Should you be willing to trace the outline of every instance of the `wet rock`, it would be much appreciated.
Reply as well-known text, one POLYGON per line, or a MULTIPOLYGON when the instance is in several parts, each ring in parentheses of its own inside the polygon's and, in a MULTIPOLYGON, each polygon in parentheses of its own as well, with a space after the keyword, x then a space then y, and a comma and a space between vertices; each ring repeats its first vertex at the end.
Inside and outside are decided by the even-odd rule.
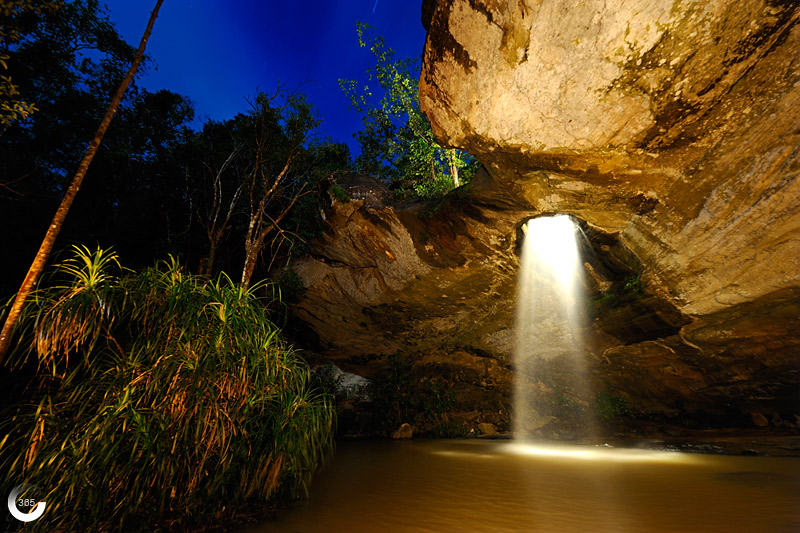
POLYGON ((413 438, 414 430, 412 426, 408 423, 404 423, 399 427, 391 434, 391 438, 399 440, 402 439, 409 439, 413 438))
POLYGON ((670 427, 662 429, 662 432, 666 435, 672 437, 685 437, 689 435, 686 430, 679 428, 670 427))
POLYGON ((317 367, 312 372, 314 376, 332 391, 337 400, 345 400, 351 402, 365 402, 369 401, 368 387, 369 387, 369 380, 362 376, 349 372, 343 371, 332 363, 328 362, 327 364, 317 367))
POLYGON ((439 0, 432 9, 420 83, 420 100, 440 142, 469 150, 483 162, 497 181, 508 185, 537 210, 572 213, 602 228, 622 232, 622 238, 645 265, 645 283, 688 315, 705 314, 788 287, 796 287, 800 281, 797 232, 800 227, 795 200, 800 192, 797 130, 800 118, 800 5, 782 2, 743 3, 731 0, 708 4, 666 2, 538 1, 526 0, 510 4, 459 0, 439 0))
POLYGON ((479 423, 478 428, 481 434, 486 436, 490 436, 497 435, 498 433, 497 429, 494 424, 488 423, 479 423))
POLYGON ((440 142, 469 150, 487 166, 494 188, 511 192, 536 212, 568 212, 607 232, 615 233, 636 261, 630 262, 643 288, 638 297, 614 300, 607 273, 587 268, 590 289, 601 293, 589 350, 599 358, 596 375, 640 412, 694 420, 701 426, 737 425, 754 409, 768 419, 795 412, 800 400, 798 298, 800 282, 800 219, 796 199, 800 194, 800 117, 800 6, 781 2, 742 3, 728 0, 713 4, 632 2, 524 1, 510 4, 453 0, 428 1, 425 18, 429 28, 420 83, 421 102, 440 142))
POLYGON ((752 413, 751 417, 754 424, 759 427, 768 427, 769 423, 768 419, 761 413, 755 412, 757 413, 752 413))
POLYGON ((431 270, 418 255, 408 231, 398 218, 391 207, 370 208, 361 200, 345 203, 335 203, 326 220, 326 230, 323 237, 315 241, 308 254, 294 262, 292 266, 303 280, 305 295, 293 309, 298 318, 312 330, 324 349, 341 350, 349 349, 372 354, 389 354, 398 350, 399 340, 391 334, 391 330, 375 325, 363 309, 386 302, 387 294, 401 290, 418 276, 431 270))

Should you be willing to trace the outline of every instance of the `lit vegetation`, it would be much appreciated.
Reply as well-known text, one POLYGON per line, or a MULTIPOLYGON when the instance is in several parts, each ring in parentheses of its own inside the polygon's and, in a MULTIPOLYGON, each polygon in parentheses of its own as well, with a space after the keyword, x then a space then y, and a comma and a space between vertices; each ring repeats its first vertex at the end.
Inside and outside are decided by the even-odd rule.
POLYGON ((26 401, 4 408, 0 446, 0 463, 8 487, 24 482, 41 487, 48 512, 32 526, 50 531, 152 530, 158 527, 182 527, 244 502, 264 502, 281 495, 294 496, 305 491, 312 473, 331 450, 334 418, 329 399, 310 389, 308 367, 281 338, 256 293, 265 291, 262 283, 243 289, 224 276, 212 281, 184 273, 175 259, 137 274, 122 269, 114 252, 75 247, 73 256, 55 267, 50 286, 39 289, 21 317, 18 348, 8 363, 16 368, 37 366, 36 385, 26 392, 26 401))
POLYGON ((359 22, 357 29, 359 46, 369 48, 375 59, 375 66, 367 71, 368 83, 377 83, 377 89, 366 84, 360 87, 357 81, 340 79, 339 84, 351 103, 351 107, 361 115, 364 129, 355 135, 362 152, 355 160, 358 172, 385 179, 403 196, 417 196, 421 198, 437 198, 470 181, 478 166, 476 160, 465 151, 443 147, 436 142, 430 123, 421 110, 418 87, 419 59, 395 59, 395 51, 387 46, 383 37, 373 35, 373 27, 359 22))
POLYGON ((615 394, 608 389, 597 394, 594 405, 596 414, 599 419, 607 421, 612 420, 627 415, 629 410, 628 405, 623 397, 615 394))

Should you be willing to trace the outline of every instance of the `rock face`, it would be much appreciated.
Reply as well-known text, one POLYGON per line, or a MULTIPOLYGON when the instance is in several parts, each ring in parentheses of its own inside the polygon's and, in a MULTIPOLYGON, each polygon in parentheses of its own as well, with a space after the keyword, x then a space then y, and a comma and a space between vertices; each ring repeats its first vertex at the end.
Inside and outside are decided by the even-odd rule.
MULTIPOLYGON (((400 340, 387 331, 369 329, 371 334, 363 339, 352 334, 361 328, 368 328, 372 320, 363 310, 385 302, 386 294, 399 291, 411 280, 429 271, 429 267, 419 258, 409 232, 397 217, 391 207, 373 208, 363 200, 355 200, 345 203, 337 202, 327 221, 328 232, 314 243, 310 253, 292 266, 303 279, 305 285, 313 288, 295 309, 296 314, 328 345, 338 346, 356 353, 387 355, 398 350, 400 340)), ((353 193, 357 198, 360 189, 353 193)))
MULTIPOLYGON (((537 210, 570 213, 614 233, 641 263, 641 278, 647 291, 691 321, 674 335, 607 348, 603 355, 604 371, 618 390, 632 392, 633 403, 667 413, 668 397, 674 398, 675 411, 708 408, 719 414, 725 405, 755 412, 755 397, 787 411, 797 410, 800 355, 797 318, 800 270, 800 6, 792 2, 766 1, 671 2, 627 1, 520 1, 443 0, 427 3, 423 11, 429 31, 420 86, 421 102, 440 141, 472 151, 487 167, 494 178, 537 210), (635 392, 636 374, 654 390, 635 392)), ((599 322, 614 322, 606 315, 599 322)))
POLYGON ((791 2, 528 1, 437 1, 431 19, 420 86, 421 102, 441 142, 467 149, 479 157, 498 180, 519 184, 519 192, 539 210, 573 213, 598 226, 616 231, 645 265, 646 284, 689 314, 707 314, 800 283, 800 180, 796 179, 800 164, 800 8, 791 2))
POLYGON ((428 29, 420 87, 421 102, 441 143, 470 150, 487 170, 436 205, 402 210, 361 199, 334 205, 329 232, 297 267, 308 289, 297 315, 319 335, 319 351, 365 373, 395 352, 413 360, 421 372, 470 376, 472 387, 459 387, 457 402, 466 413, 472 400, 478 413, 464 419, 474 427, 488 423, 507 430, 519 229, 523 220, 541 213, 564 212, 580 220, 590 238, 585 277, 591 302, 586 346, 596 387, 604 397, 580 398, 554 381, 531 385, 564 397, 583 411, 625 406, 630 418, 696 427, 754 427, 797 433, 800 410, 800 22, 800 5, 784 1, 514 0, 425 0, 422 18, 428 29), (475 359, 485 368, 474 373, 475 359))

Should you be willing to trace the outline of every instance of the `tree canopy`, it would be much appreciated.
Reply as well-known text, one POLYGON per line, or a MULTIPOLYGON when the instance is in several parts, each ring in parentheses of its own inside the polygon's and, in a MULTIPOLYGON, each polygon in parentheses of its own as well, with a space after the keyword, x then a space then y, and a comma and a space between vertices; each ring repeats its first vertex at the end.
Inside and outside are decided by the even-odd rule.
MULTIPOLYGON (((308 367, 282 338, 273 322, 272 293, 266 281, 271 263, 288 256, 321 227, 321 213, 331 175, 351 168, 348 147, 315 138, 320 118, 302 94, 282 90, 254 95, 250 109, 222 123, 209 121, 198 131, 193 128, 194 108, 186 97, 166 90, 150 91, 134 86, 119 100, 134 72, 162 0, 157 0, 138 52, 121 39, 98 0, 71 0, 55 11, 40 8, 48 3, 20 0, 1 4, 4 42, 2 68, 17 100, 16 114, 0 125, 0 222, 5 228, 0 297, 6 299, 19 285, 42 237, 61 198, 76 199, 60 235, 44 240, 60 249, 52 276, 33 287, 16 328, 11 361, 0 361, 0 450, 7 481, 24 479, 48 487, 57 508, 46 527, 66 530, 153 529, 210 516, 248 500, 301 493, 331 443, 334 417, 329 402, 311 389, 308 367), (119 102, 118 112, 89 168, 88 161, 119 102), (139 274, 120 268, 113 246, 139 274), (203 474, 206 465, 215 464, 213 480, 203 474), (74 490, 89 475, 93 486, 74 490), (186 411, 170 411, 179 397, 186 411), (142 268, 165 256, 170 263, 142 268), (83 243, 68 257, 69 242, 83 243), (174 373, 164 372, 168 353, 174 373), (182 462, 174 459, 179 440, 181 449, 182 462), (184 496, 178 505, 176 486, 184 496)), ((2 305, 0 320, 13 315, 14 306, 2 305)))
POLYGON ((421 111, 418 91, 419 59, 397 58, 394 50, 387 46, 384 37, 374 35, 374 29, 367 24, 357 23, 358 45, 368 48, 375 58, 375 65, 367 70, 368 84, 361 85, 355 80, 339 79, 339 85, 348 97, 352 106, 362 117, 364 128, 356 134, 362 152, 356 159, 356 168, 360 172, 383 178, 398 188, 412 190, 421 197, 437 197, 469 181, 476 168, 475 159, 465 151, 443 147, 435 141, 429 120, 421 111))
MULTIPOLYGON (((209 121, 196 131, 194 106, 186 97, 167 90, 149 91, 133 84, 125 96, 99 150, 59 238, 58 249, 72 242, 113 246, 137 269, 168 253, 176 254, 195 271, 205 261, 206 273, 225 271, 239 279, 250 249, 250 269, 268 268, 274 253, 298 253, 321 228, 319 201, 324 195, 324 177, 350 168, 350 153, 345 145, 317 139, 318 116, 302 95, 284 90, 254 95, 251 108, 224 122, 209 121), (215 200, 226 203, 217 218, 217 244, 212 244, 208 233, 215 200), (279 175, 288 161, 289 165, 263 206, 258 198, 279 175), (250 219, 254 221, 254 232, 247 241, 250 219)), ((15 291, 78 162, 135 52, 117 33, 104 7, 98 0, 76 0, 64 3, 57 12, 43 7, 45 3, 13 1, 15 11, 3 20, 3 28, 14 28, 14 44, 9 49, 8 72, 26 102, 34 102, 39 111, 0 128, 0 224, 19 229, 7 234, 4 273, 0 278, 0 294, 7 295, 15 291), (21 5, 40 7, 22 10, 21 5)))
MULTIPOLYGON (((61 1, 9 0, 0 0, 0 72, 7 71, 11 48, 18 45, 24 31, 23 27, 35 24, 36 19, 45 14, 53 13, 61 7, 61 1)), ((23 100, 24 96, 20 95, 19 88, 12 80, 11 76, 0 74, 0 131, 12 123, 25 118, 38 109, 34 103, 23 100)))

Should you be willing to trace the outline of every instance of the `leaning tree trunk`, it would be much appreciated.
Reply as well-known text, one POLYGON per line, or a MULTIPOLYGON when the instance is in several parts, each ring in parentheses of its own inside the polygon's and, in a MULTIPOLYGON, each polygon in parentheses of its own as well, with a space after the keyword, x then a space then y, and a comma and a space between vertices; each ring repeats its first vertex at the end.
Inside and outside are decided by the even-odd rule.
POLYGON ((131 66, 113 97, 105 114, 73 178, 69 188, 65 194, 49 227, 31 266, 17 294, 7 317, 0 336, 0 365, 10 346, 12 333, 27 298, 40 276, 48 259, 57 237, 63 225, 66 216, 82 183, 84 177, 123 96, 134 76, 142 59, 146 44, 152 30, 163 0, 157 0, 155 7, 152 12, 135 57, 131 66))

